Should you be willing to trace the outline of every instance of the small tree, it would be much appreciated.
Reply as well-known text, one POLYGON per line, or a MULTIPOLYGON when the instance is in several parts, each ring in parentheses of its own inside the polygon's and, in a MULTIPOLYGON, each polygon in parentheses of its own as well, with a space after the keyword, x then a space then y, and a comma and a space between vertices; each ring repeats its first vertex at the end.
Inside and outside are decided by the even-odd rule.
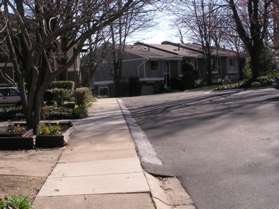
POLYGON ((116 20, 135 6, 145 3, 141 0, 125 0, 120 8, 116 1, 98 0, 78 0, 74 1, 64 0, 0 0, 0 17, 1 21, 0 30, 2 39, 0 44, 8 47, 6 53, 13 65, 17 85, 20 90, 22 103, 27 123, 27 127, 37 133, 40 119, 41 107, 43 100, 43 96, 50 83, 58 76, 69 68, 75 61, 84 45, 92 35, 96 33, 116 20))

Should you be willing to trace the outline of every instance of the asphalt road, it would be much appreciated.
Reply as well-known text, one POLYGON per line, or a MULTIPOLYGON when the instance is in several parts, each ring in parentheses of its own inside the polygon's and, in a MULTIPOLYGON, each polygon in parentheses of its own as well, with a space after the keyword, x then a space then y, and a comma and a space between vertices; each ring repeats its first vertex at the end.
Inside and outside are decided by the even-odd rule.
POLYGON ((192 197, 198 209, 279 209, 279 90, 265 89, 266 90, 220 92, 216 93, 194 92, 177 93, 129 98, 123 99, 134 117, 145 132, 165 167, 175 174, 192 197))

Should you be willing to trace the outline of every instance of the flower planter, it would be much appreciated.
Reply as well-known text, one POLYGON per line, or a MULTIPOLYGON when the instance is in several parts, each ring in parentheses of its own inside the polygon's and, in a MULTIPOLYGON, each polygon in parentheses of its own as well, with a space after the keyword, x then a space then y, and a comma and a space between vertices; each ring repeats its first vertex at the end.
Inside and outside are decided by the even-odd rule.
POLYGON ((38 135, 36 138, 36 148, 48 148, 63 147, 65 145, 64 136, 62 135, 53 136, 45 135, 38 135))
POLYGON ((0 137, 0 150, 16 150, 29 149, 33 149, 34 146, 33 139, 32 137, 27 137, 29 138, 18 136, 8 136, 4 137, 0 137))
MULTIPOLYGON (((73 125, 72 127, 68 128, 62 135, 53 136, 43 135, 38 135, 36 138, 36 148, 51 148, 62 147, 66 145, 67 144, 70 137, 74 129, 73 125)), ((70 125, 72 125, 71 123, 70 125)))

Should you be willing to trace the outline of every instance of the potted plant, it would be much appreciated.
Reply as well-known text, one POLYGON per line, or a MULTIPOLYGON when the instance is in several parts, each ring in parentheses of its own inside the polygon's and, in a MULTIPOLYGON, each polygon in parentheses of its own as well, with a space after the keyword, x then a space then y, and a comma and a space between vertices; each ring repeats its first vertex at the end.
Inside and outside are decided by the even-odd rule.
POLYGON ((64 137, 62 133, 62 129, 60 125, 61 124, 55 123, 57 124, 53 124, 41 123, 39 127, 39 135, 37 135, 36 140, 36 147, 39 148, 48 148, 59 147, 63 147, 65 143, 64 141, 64 137))
POLYGON ((1 133, 0 134, 0 149, 3 150, 11 150, 28 149, 32 149, 34 145, 33 141, 32 132, 30 135, 29 133, 24 125, 25 124, 9 124, 7 128, 1 133))

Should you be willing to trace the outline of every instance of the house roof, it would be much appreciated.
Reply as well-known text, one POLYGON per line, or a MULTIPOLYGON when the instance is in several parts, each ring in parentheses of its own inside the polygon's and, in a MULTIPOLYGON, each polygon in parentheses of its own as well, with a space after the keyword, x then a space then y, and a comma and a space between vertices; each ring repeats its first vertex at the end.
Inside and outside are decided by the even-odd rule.
MULTIPOLYGON (((135 45, 127 47, 128 51, 131 53, 136 53, 140 56, 147 56, 154 57, 158 56, 163 58, 168 57, 171 55, 174 57, 179 57, 179 58, 183 57, 194 58, 202 58, 204 57, 203 53, 202 46, 198 44, 190 44, 192 43, 182 44, 165 41, 161 43, 163 44, 147 44, 140 42, 135 43, 135 45)), ((213 55, 217 55, 223 57, 232 57, 237 56, 237 53, 234 51, 222 48, 218 49, 218 50, 214 47, 212 47, 212 53, 213 55)))
POLYGON ((125 48, 125 52, 133 54, 137 56, 143 57, 147 59, 154 60, 162 60, 160 59, 169 60, 180 60, 184 57, 178 54, 178 53, 166 50, 165 50, 162 48, 158 48, 155 46, 138 42, 134 45, 127 45, 125 48))
MULTIPOLYGON (((202 46, 200 44, 192 43, 188 43, 184 44, 169 42, 167 41, 162 42, 162 45, 173 46, 174 46, 177 48, 183 49, 191 53, 191 51, 198 55, 199 54, 203 54, 202 46)), ((223 48, 218 48, 218 51, 216 47, 211 47, 211 51, 213 55, 217 55, 222 57, 232 57, 237 56, 237 53, 235 51, 223 48)), ((189 54, 185 54, 186 56, 189 54)), ((191 55, 194 56, 196 55, 191 55)))
MULTIPOLYGON (((139 59, 156 60, 181 60, 184 58, 193 58, 200 59, 204 58, 204 56, 201 45, 195 44, 182 44, 165 41, 160 44, 148 44, 140 42, 137 42, 133 45, 126 45, 125 50, 124 59, 127 60, 139 59)), ((226 49, 220 48, 222 49, 218 49, 218 55, 222 57, 234 57, 237 55, 234 51, 226 49)), ((106 53, 102 58, 110 62, 112 59, 112 53, 106 53)), ((107 44, 107 46, 100 48, 101 50, 107 52, 111 50, 111 46, 107 44)), ((212 47, 212 55, 217 54, 217 50, 212 47)), ((85 61, 85 59, 82 60, 85 61)))
POLYGON ((203 56, 202 52, 201 51, 197 51, 190 49, 185 48, 178 45, 164 44, 150 44, 150 45, 159 49, 160 50, 165 50, 171 52, 173 52, 180 56, 184 57, 195 58, 202 58, 203 56))

